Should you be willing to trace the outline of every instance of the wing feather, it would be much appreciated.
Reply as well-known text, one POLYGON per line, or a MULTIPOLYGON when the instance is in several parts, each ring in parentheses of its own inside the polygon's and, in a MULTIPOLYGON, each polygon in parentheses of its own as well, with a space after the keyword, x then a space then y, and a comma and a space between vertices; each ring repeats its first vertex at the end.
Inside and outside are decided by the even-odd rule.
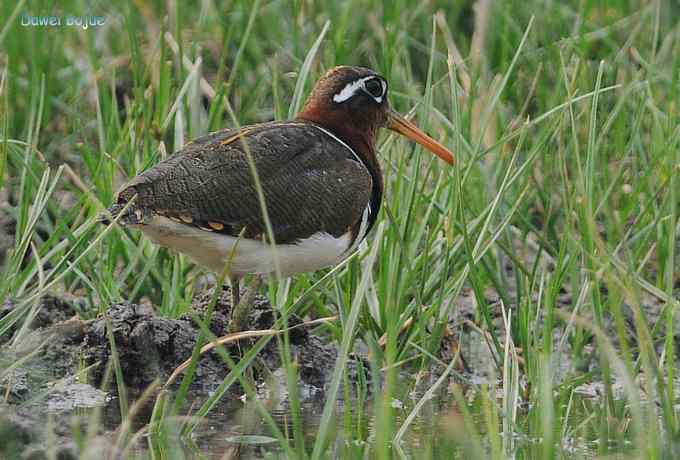
POLYGON ((265 198, 266 206, 276 241, 280 244, 306 238, 318 232, 325 232, 337 237, 358 225, 371 195, 372 182, 370 173, 347 147, 308 123, 285 122, 249 126, 240 131, 226 130, 200 138, 135 178, 120 191, 115 208, 119 209, 135 196, 135 200, 128 210, 128 215, 145 217, 158 214, 175 218, 190 217, 193 224, 235 236, 243 230, 245 238, 259 238, 267 231, 244 143, 252 156, 265 198))

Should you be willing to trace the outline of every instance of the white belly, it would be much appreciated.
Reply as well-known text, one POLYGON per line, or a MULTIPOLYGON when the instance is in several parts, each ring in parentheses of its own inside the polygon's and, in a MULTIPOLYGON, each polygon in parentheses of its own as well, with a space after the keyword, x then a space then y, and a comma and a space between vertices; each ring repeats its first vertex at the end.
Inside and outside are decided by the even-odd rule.
POLYGON ((174 249, 188 256, 201 265, 216 273, 221 273, 230 257, 231 261, 228 272, 232 276, 242 276, 246 274, 266 274, 275 273, 275 250, 282 276, 287 277, 297 273, 314 271, 340 263, 350 252, 351 234, 348 232, 337 238, 325 233, 318 233, 295 244, 282 244, 273 249, 262 241, 228 236, 176 222, 166 217, 155 216, 149 223, 132 227, 142 230, 151 240, 160 245, 174 249))

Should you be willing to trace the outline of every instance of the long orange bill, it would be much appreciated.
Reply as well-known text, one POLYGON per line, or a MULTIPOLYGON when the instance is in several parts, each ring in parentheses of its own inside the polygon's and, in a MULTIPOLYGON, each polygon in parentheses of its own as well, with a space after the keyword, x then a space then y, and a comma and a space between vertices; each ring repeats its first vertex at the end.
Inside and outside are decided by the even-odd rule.
POLYGON ((388 118, 387 128, 392 130, 418 143, 448 163, 453 165, 454 161, 453 154, 444 146, 426 134, 411 122, 395 111, 390 110, 388 118))

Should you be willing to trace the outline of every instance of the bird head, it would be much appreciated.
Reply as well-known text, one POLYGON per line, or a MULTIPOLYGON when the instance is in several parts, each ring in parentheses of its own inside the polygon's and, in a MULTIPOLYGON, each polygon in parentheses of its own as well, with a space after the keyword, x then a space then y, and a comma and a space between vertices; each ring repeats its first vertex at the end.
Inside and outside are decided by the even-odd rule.
POLYGON ((454 163, 454 157, 448 149, 426 134, 411 122, 391 108, 388 99, 388 84, 385 78, 370 69, 354 66, 338 66, 328 71, 317 83, 297 118, 314 122, 328 128, 352 144, 367 144, 368 149, 373 150, 379 128, 388 128, 418 143, 448 163, 454 163))

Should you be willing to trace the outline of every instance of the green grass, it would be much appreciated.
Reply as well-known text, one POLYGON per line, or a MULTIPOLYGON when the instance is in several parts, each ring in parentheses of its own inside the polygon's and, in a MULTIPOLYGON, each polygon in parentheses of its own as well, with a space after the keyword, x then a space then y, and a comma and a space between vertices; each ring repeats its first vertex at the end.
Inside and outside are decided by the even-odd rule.
MULTIPOLYGON (((407 141, 383 132, 379 148, 387 188, 378 226, 359 253, 337 269, 270 282, 265 291, 283 313, 278 324, 283 328, 288 313, 340 316, 338 321, 319 330, 341 349, 319 428, 310 428, 302 413, 287 336, 278 338, 291 395, 290 418, 281 424, 257 401, 251 409, 281 453, 293 458, 486 458, 677 457, 679 430, 675 336, 680 287, 678 254, 680 163, 680 8, 673 2, 602 1, 448 2, 272 1, 246 2, 69 2, 3 2, 0 6, 0 187, 9 200, 2 209, 16 220, 16 240, 0 271, 0 304, 9 295, 20 307, 0 320, 0 336, 16 325, 20 331, 4 348, 18 346, 45 293, 74 293, 87 299, 83 317, 96 317, 113 301, 150 299, 163 315, 176 317, 188 311, 200 272, 189 260, 157 247, 138 234, 96 224, 96 215, 111 203, 118 186, 194 138, 220 128, 294 116, 317 77, 336 64, 369 65, 389 79, 391 104, 402 113, 413 111, 419 125, 455 152, 458 164, 451 168, 407 141), (439 349, 451 332, 465 343, 486 341, 493 355, 488 364, 469 363, 471 368, 490 374, 485 383, 470 382, 439 349), (20 13, 106 16, 106 27, 92 29, 21 27, 20 13), (371 367, 362 384, 349 386, 345 365, 359 342, 370 351, 371 367), (470 322, 448 331, 447 319, 462 307, 463 294, 477 298, 470 322), (600 398, 584 398, 575 390, 582 385, 602 385, 600 398), (335 396, 356 401, 339 414, 335 396), (422 374, 437 367, 444 377, 422 374)), ((148 433, 148 453, 135 453, 140 457, 191 456, 191 433, 237 381, 249 394, 254 390, 244 371, 271 337, 263 338, 236 363, 222 350, 221 355, 232 370, 218 391, 194 408, 190 422, 176 421, 188 412, 184 390, 147 395, 156 403, 149 423, 135 435, 126 425, 116 442, 124 450, 148 433)), ((135 402, 120 398, 123 421, 134 411, 135 402)), ((122 386, 119 366, 114 358, 109 378, 122 386)), ((94 436, 80 436, 83 448, 94 436)), ((211 338, 204 323, 202 340, 211 338)))

